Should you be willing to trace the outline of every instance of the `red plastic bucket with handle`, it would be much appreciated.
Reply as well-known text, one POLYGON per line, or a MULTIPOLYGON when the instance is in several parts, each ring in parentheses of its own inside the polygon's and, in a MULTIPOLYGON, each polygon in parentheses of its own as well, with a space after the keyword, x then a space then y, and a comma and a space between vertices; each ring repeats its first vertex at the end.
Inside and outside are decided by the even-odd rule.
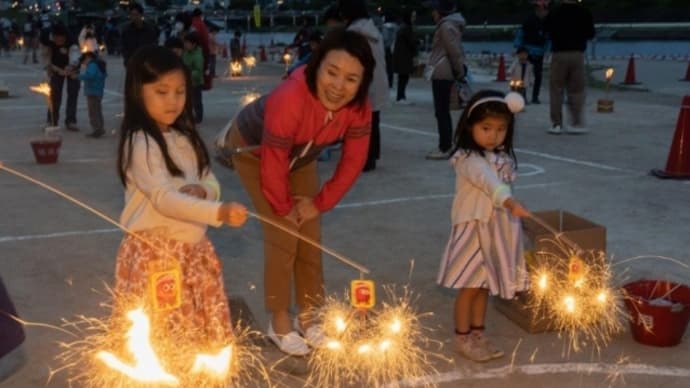
POLYGON ((639 280, 622 286, 627 294, 625 302, 630 315, 630 324, 633 337, 637 342, 648 345, 662 347, 674 346, 680 343, 690 319, 690 287, 680 284, 666 281, 648 280, 639 280))

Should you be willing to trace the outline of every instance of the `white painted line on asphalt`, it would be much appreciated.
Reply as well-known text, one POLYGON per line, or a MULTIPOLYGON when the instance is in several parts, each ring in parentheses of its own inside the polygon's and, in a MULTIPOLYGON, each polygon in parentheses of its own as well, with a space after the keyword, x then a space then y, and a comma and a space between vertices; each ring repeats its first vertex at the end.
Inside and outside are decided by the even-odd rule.
POLYGON ((612 379, 624 375, 642 375, 666 377, 690 377, 690 369, 674 367, 661 367, 642 364, 617 364, 595 363, 566 363, 564 364, 541 364, 519 365, 507 365, 503 367, 489 369, 477 372, 469 370, 465 371, 459 370, 396 382, 388 386, 415 386, 427 384, 435 384, 451 382, 462 380, 503 379, 513 374, 538 375, 570 373, 589 374, 602 374, 609 375, 612 379))
MULTIPOLYGON (((378 200, 358 202, 339 204, 334 209, 354 208, 383 205, 413 201, 421 201, 446 198, 452 198, 455 194, 437 194, 431 195, 416 196, 393 198, 378 200)), ((565 184, 562 182, 551 182, 545 183, 519 185, 514 186, 517 189, 522 189, 541 188, 551 186, 565 184)))
MULTIPOLYGON (((9 242, 31 240, 46 239, 93 234, 98 234, 116 232, 120 230, 115 228, 113 229, 101 229, 77 231, 55 232, 57 233, 18 236, 0 236, 0 243, 9 242)), ((411 201, 418 201, 445 198, 452 198, 454 194, 440 194, 433 195, 410 197, 396 198, 380 200, 343 204, 336 206, 336 209, 383 205, 411 201)), ((515 187, 521 189, 538 188, 562 184, 558 182, 549 182, 551 183, 520 185, 515 187)))
POLYGON ((522 153, 530 155, 537 156, 548 159, 559 161, 601 169, 611 171, 615 171, 626 172, 630 173, 637 174, 637 172, 632 170, 616 167, 594 162, 578 160, 540 152, 521 148, 515 148, 515 153, 522 153))
POLYGON ((98 229, 77 231, 55 232, 57 233, 43 234, 30 235, 18 236, 0 236, 0 243, 20 241, 33 240, 43 239, 58 238, 72 236, 76 236, 98 234, 102 234, 116 232, 120 231, 120 229, 114 228, 112 229, 98 229))
MULTIPOLYGON (((599 163, 568 158, 536 151, 520 148, 515 148, 515 152, 541 157, 547 159, 553 160, 600 169, 611 171, 619 171, 628 173, 637 174, 638 172, 630 170, 599 163)), ((434 132, 425 131, 387 124, 380 124, 381 127, 384 127, 407 133, 411 133, 429 137, 434 137, 438 135, 434 132)))

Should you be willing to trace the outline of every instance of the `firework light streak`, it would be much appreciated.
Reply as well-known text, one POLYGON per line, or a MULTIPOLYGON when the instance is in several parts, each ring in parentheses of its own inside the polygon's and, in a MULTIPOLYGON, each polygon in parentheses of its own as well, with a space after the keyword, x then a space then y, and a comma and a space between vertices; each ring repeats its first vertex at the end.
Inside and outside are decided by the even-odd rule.
MULTIPOLYGON (((375 387, 403 385, 405 381, 416 380, 423 376, 439 373, 431 363, 434 358, 452 362, 440 354, 426 350, 434 344, 440 349, 441 343, 432 343, 426 334, 430 330, 422 325, 421 320, 429 314, 418 314, 411 306, 411 296, 407 288, 402 296, 397 296, 392 288, 388 287, 386 291, 387 300, 380 309, 375 309, 364 317, 361 312, 351 308, 348 302, 329 298, 321 309, 317 311, 318 320, 322 322, 327 339, 325 347, 315 348, 309 361, 311 371, 305 386, 332 387, 347 385, 375 387)), ((425 386, 433 386, 428 381, 425 386)))
POLYGON ((262 95, 257 92, 250 91, 245 94, 241 99, 240 103, 242 107, 244 107, 248 105, 257 99, 261 97, 261 96, 262 95))
POLYGON ((29 89, 33 92, 41 94, 45 96, 46 101, 50 116, 51 124, 52 126, 53 118, 54 114, 52 101, 50 96, 51 92, 51 89, 48 83, 44 82, 38 85, 30 86, 29 89))

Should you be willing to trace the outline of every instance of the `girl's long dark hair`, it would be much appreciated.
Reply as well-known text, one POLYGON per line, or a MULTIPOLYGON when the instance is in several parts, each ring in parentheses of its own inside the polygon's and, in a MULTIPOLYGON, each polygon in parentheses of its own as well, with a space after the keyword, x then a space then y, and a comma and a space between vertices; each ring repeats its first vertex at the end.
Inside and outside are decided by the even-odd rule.
POLYGON ((180 58, 167 48, 155 46, 140 47, 130 59, 127 66, 125 86, 125 99, 124 116, 121 126, 118 150, 118 171, 121 182, 126 188, 127 184, 126 172, 131 162, 134 135, 141 130, 148 138, 152 138, 160 148, 168 172, 173 176, 182 176, 183 173, 171 158, 162 133, 155 122, 149 115, 146 109, 142 94, 143 85, 155 82, 163 75, 173 71, 182 71, 185 79, 185 103, 183 111, 172 125, 171 130, 177 131, 189 140, 196 154, 198 174, 200 178, 209 168, 210 160, 208 152, 201 138, 196 130, 192 114, 192 90, 190 76, 180 58))
POLYGON ((474 95, 467 103, 456 129, 454 137, 455 148, 451 154, 458 150, 475 151, 484 156, 484 150, 477 144, 472 135, 472 127, 478 122, 483 120, 488 117, 504 118, 508 124, 505 140, 500 150, 507 153, 517 164, 517 159, 514 152, 513 146, 514 124, 514 113, 510 111, 506 103, 499 101, 488 101, 475 106, 476 102, 483 98, 490 97, 495 97, 504 98, 505 94, 501 92, 493 90, 481 90, 474 95))

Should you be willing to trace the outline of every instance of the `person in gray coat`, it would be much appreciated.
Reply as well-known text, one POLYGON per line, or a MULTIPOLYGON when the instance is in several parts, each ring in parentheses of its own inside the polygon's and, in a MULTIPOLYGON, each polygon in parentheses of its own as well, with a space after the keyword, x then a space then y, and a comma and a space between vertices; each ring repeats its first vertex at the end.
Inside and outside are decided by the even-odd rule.
POLYGON ((367 172, 375 169, 377 161, 380 157, 380 112, 389 101, 384 45, 382 35, 369 16, 367 11, 366 0, 340 0, 338 6, 340 17, 345 23, 346 29, 363 35, 368 41, 376 63, 372 82, 369 88, 369 96, 372 107, 371 136, 368 158, 362 172, 367 172))
POLYGON ((398 74, 397 96, 396 103, 403 105, 409 105, 410 103, 406 98, 406 89, 410 76, 414 71, 414 58, 417 54, 417 42, 414 36, 413 25, 417 13, 413 10, 409 9, 404 11, 402 18, 402 23, 397 33, 393 53, 393 71, 398 74))
POLYGON ((452 119, 450 113, 450 93, 454 83, 463 80, 465 75, 464 64, 465 60, 462 45, 462 34, 465 24, 465 19, 456 9, 455 0, 432 0, 433 9, 432 16, 437 24, 433 37, 431 51, 425 72, 425 76, 432 81, 432 90, 435 114, 439 136, 438 148, 431 151, 425 158, 435 160, 444 160, 449 158, 452 147, 452 119))

